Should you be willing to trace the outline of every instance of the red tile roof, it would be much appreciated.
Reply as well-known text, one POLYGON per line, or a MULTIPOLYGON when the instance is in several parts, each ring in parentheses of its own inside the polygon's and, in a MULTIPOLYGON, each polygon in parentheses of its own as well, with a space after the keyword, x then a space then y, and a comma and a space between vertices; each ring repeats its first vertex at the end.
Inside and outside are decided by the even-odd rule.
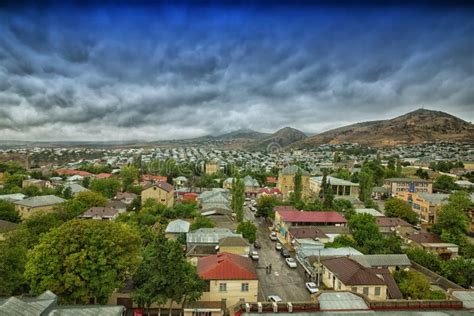
POLYGON ((270 177, 266 177, 266 183, 271 183, 275 184, 277 183, 277 179, 276 177, 272 177, 268 176, 270 177))
POLYGON ((295 222, 318 223, 346 223, 347 221, 343 216, 336 212, 332 211, 308 211, 286 210, 277 210, 281 217, 283 221, 288 222, 295 222))
POLYGON ((255 267, 250 258, 228 253, 219 253, 221 254, 207 256, 202 258, 199 258, 197 268, 199 276, 205 280, 258 280, 255 267))
POLYGON ((89 172, 80 170, 61 169, 56 169, 55 172, 61 175, 79 175, 83 177, 92 176, 93 174, 89 172))
POLYGON ((263 188, 258 191, 259 194, 263 194, 262 193, 271 195, 274 194, 282 194, 280 190, 277 188, 263 188))
POLYGON ((165 176, 156 175, 144 174, 142 177, 143 180, 146 181, 162 182, 166 182, 167 181, 167 177, 165 176))
POLYGON ((101 179, 108 178, 112 176, 112 174, 108 173, 100 173, 95 176, 95 177, 99 179, 101 179))

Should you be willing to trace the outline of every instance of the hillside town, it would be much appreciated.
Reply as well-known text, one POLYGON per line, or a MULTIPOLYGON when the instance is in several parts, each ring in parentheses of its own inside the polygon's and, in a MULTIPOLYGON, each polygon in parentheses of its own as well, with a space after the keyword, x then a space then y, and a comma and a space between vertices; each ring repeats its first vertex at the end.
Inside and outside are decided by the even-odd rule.
POLYGON ((39 315, 45 312, 72 315, 76 311, 113 315, 227 315, 268 312, 278 313, 339 311, 350 314, 361 310, 377 314, 383 310, 443 310, 449 315, 460 315, 473 308, 474 282, 474 150, 473 144, 433 143, 424 145, 371 148, 356 144, 326 145, 310 150, 253 151, 220 149, 213 146, 191 147, 32 147, 4 147, 0 155, 0 297, 0 314, 15 315, 21 310, 34 310, 41 304, 39 315), (23 298, 25 294, 37 296, 23 298))

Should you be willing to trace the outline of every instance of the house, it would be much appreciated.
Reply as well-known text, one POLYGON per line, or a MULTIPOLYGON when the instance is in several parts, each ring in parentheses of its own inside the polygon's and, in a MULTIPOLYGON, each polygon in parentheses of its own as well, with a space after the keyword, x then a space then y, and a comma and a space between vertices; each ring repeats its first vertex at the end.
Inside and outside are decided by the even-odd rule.
POLYGON ((26 179, 22 181, 22 187, 24 188, 33 186, 41 190, 45 188, 49 188, 51 187, 51 183, 49 181, 38 179, 26 179))
POLYGON ((406 202, 411 205, 413 211, 419 215, 422 224, 426 226, 430 226, 435 223, 437 216, 438 212, 440 211, 443 204, 447 203, 447 199, 449 198, 449 194, 431 193, 413 193, 405 191, 396 193, 396 197, 406 202))
POLYGON ((202 228, 188 233, 186 237, 187 248, 188 250, 195 246, 210 246, 214 247, 218 245, 220 240, 223 238, 233 236, 238 237, 242 237, 242 234, 233 233, 230 229, 226 228, 202 228))
POLYGON ((474 187, 474 183, 471 182, 467 180, 457 180, 459 181, 455 181, 455 185, 456 183, 459 187, 468 189, 474 187))
POLYGON ((95 177, 97 179, 106 179, 111 177, 113 175, 109 173, 98 173, 100 174, 96 174, 95 177))
POLYGON ((301 172, 302 192, 302 197, 308 197, 310 193, 310 182, 309 173, 301 168, 295 165, 291 165, 283 168, 279 173, 277 187, 282 193, 284 199, 288 199, 290 195, 294 190, 294 179, 297 172, 301 172))
POLYGON ((154 175, 149 174, 146 174, 142 175, 142 181, 145 182, 150 183, 167 182, 167 178, 166 176, 154 175))
POLYGON ((387 198, 389 195, 390 197, 390 192, 387 188, 380 186, 376 186, 372 188, 372 198, 376 200, 381 200, 387 198))
POLYGON ((15 206, 15 210, 19 213, 22 219, 26 219, 30 217, 35 214, 42 213, 51 212, 54 208, 56 206, 66 201, 59 197, 52 195, 46 195, 44 196, 38 196, 32 197, 22 200, 16 201, 14 202, 15 206))
POLYGON ((271 185, 277 185, 278 181, 276 177, 267 176, 265 182, 266 184, 271 185))
POLYGON ((375 254, 371 255, 355 255, 348 257, 357 262, 361 265, 367 268, 385 268, 392 272, 402 269, 409 268, 411 267, 411 262, 406 254, 375 254))
POLYGON ((389 298, 402 298, 401 293, 396 283, 390 273, 387 269, 378 269, 366 268, 357 262, 346 257, 341 257, 337 258, 321 259, 322 271, 321 269, 322 281, 324 285, 337 291, 350 291, 362 294, 372 300, 385 300, 389 298))
POLYGON ((336 212, 331 211, 327 212, 319 211, 302 211, 287 209, 282 209, 277 207, 275 210, 275 226, 277 230, 279 239, 286 243, 291 243, 292 241, 291 236, 289 232, 290 228, 294 227, 327 226, 346 226, 347 221, 343 216, 336 212))
POLYGON ((223 238, 219 240, 219 245, 218 243, 220 253, 230 253, 243 256, 247 256, 250 252, 250 245, 243 237, 235 236, 229 236, 223 238))
POLYGON ((411 234, 406 237, 407 243, 412 246, 420 248, 438 255, 444 259, 449 259, 458 255, 459 246, 455 244, 449 243, 444 243, 442 239, 437 235, 430 232, 416 232, 411 234))
POLYGON ((183 202, 196 202, 198 197, 198 194, 193 192, 188 192, 183 194, 182 199, 183 202))
POLYGON ((214 188, 213 190, 203 192, 199 195, 197 199, 203 213, 210 212, 216 212, 223 215, 229 215, 233 212, 230 206, 230 198, 227 190, 218 188, 214 188))
MULTIPOLYGON (((326 177, 327 184, 331 184, 332 191, 335 197, 340 196, 346 196, 359 197, 359 184, 355 183, 345 180, 330 176, 326 177)), ((310 178, 310 187, 311 193, 316 196, 320 194, 323 178, 323 176, 314 177, 310 178)))
POLYGON ((375 209, 371 208, 357 208, 354 210, 356 214, 369 214, 375 217, 384 217, 384 214, 380 212, 375 209))
POLYGON ((122 316, 126 311, 125 307, 121 306, 95 305, 66 305, 64 306, 58 305, 58 300, 56 295, 50 291, 46 291, 37 297, 12 297, 5 299, 0 299, 0 315, 10 316, 17 315, 59 316, 92 315, 122 316))
POLYGON ((257 199, 261 197, 262 196, 272 196, 279 200, 281 200, 283 196, 282 195, 281 191, 277 188, 276 187, 272 188, 265 187, 258 190, 257 195, 257 199))
POLYGON ((8 194, 0 195, 0 200, 4 200, 8 201, 13 202, 25 199, 27 196, 21 193, 17 193, 13 194, 8 194))
POLYGON ((258 298, 258 279, 255 266, 250 258, 228 253, 220 253, 218 254, 199 258, 197 265, 197 270, 199 275, 206 283, 206 288, 199 301, 214 302, 219 302, 225 298, 228 306, 232 306, 238 303, 242 300, 248 302, 256 302, 258 298))
POLYGON ((188 179, 186 177, 182 176, 178 176, 178 177, 174 179, 174 184, 179 187, 183 187, 188 183, 188 179))
POLYGON ((219 170, 219 164, 215 162, 210 162, 205 164, 205 172, 207 175, 211 175, 217 173, 219 170))
POLYGON ((134 193, 128 192, 117 192, 116 196, 113 198, 116 200, 121 201, 126 204, 129 205, 138 197, 138 195, 134 193))
POLYGON ((389 190, 390 194, 394 196, 399 192, 405 192, 403 191, 414 193, 433 193, 432 188, 433 182, 430 180, 417 179, 405 178, 389 178, 384 180, 383 187, 389 190))
POLYGON ((179 219, 169 222, 165 230, 165 236, 169 239, 173 240, 177 240, 179 236, 184 234, 185 235, 189 232, 190 224, 189 222, 179 219))
POLYGON ((0 241, 5 239, 5 235, 9 232, 15 230, 19 224, 11 222, 3 220, 0 219, 0 241))
POLYGON ((69 188, 74 196, 76 196, 78 193, 83 192, 89 191, 88 189, 76 183, 68 183, 64 185, 64 189, 69 188))
POLYGON ((92 207, 85 212, 79 216, 79 218, 84 219, 105 220, 113 220, 119 215, 118 211, 112 208, 108 207, 92 207))
POLYGON ((122 213, 126 211, 128 206, 127 204, 121 201, 117 200, 108 200, 106 204, 107 209, 108 208, 112 208, 114 209, 120 213, 122 213))
POLYGON ((375 220, 380 232, 383 234, 396 234, 400 236, 405 236, 410 234, 414 232, 415 230, 412 225, 401 219, 397 217, 376 217, 375 220))
POLYGON ((143 205, 148 199, 152 199, 159 203, 171 208, 174 204, 174 191, 173 186, 165 182, 157 182, 157 183, 146 186, 142 189, 141 194, 141 200, 143 205))

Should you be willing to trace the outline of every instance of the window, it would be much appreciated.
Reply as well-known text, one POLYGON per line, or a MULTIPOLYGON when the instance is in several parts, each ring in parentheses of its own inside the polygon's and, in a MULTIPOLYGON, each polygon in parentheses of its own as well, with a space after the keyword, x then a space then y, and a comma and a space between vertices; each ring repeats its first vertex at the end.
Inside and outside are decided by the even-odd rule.
POLYGON ((380 287, 375 287, 374 295, 376 296, 380 296, 381 292, 381 291, 380 287))
POLYGON ((224 283, 220 283, 219 286, 219 291, 221 292, 225 292, 227 291, 227 287, 226 285, 228 284, 224 283))
POLYGON ((342 282, 338 281, 337 286, 340 291, 341 288, 341 283, 342 282))
POLYGON ((248 292, 249 290, 249 284, 247 283, 242 283, 241 286, 241 291, 244 292, 248 292))
POLYGON ((367 287, 363 287, 363 294, 367 296, 369 295, 369 288, 367 287))
POLYGON ((352 292, 357 293, 357 287, 352 287, 351 290, 352 292))

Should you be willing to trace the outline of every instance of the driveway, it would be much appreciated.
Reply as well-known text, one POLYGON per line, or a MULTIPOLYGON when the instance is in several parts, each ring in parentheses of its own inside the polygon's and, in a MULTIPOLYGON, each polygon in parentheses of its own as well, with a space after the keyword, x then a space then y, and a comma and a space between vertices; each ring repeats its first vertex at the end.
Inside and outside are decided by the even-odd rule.
POLYGON ((279 295, 285 302, 310 301, 310 296, 305 286, 304 271, 298 262, 298 268, 289 268, 284 259, 279 252, 275 250, 275 243, 269 239, 270 230, 267 225, 262 220, 262 224, 256 223, 258 225, 257 238, 263 248, 258 250, 260 259, 257 265, 257 271, 260 286, 259 293, 259 301, 264 301, 270 295, 279 295), (272 263, 272 273, 267 275, 265 267, 272 263))

